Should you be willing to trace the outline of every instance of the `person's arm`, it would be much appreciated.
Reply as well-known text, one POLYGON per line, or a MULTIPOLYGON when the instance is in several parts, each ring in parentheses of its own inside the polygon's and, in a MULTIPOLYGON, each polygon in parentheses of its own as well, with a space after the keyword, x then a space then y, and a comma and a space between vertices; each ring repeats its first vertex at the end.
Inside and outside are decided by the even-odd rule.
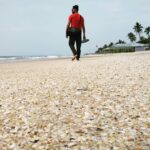
POLYGON ((70 27, 71 23, 72 22, 68 21, 67 28, 65 29, 68 29, 70 27))
POLYGON ((86 39, 86 32, 85 27, 84 18, 82 18, 83 20, 82 31, 83 29, 83 39, 86 39))
POLYGON ((85 29, 85 25, 83 23, 83 39, 86 39, 85 32, 86 32, 85 29))
POLYGON ((67 31, 71 24, 70 20, 69 19, 66 29, 66 38, 68 38, 67 31))

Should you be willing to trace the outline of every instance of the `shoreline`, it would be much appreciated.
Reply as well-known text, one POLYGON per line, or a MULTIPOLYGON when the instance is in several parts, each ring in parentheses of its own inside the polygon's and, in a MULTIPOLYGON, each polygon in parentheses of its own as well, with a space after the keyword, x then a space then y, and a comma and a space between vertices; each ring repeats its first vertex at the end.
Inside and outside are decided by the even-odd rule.
MULTIPOLYGON (((33 62, 49 61, 64 60, 69 60, 70 58, 70 61, 73 56, 67 56, 65 57, 51 58, 47 58, 31 59, 26 59, 12 60, 8 60, 4 61, 0 60, 0 64, 4 64, 17 63, 33 62)), ((123 55, 127 56, 125 55, 140 54, 145 54, 150 53, 150 51, 140 51, 142 52, 137 52, 121 53, 113 53, 99 54, 83 55, 82 55, 80 60, 87 58, 92 58, 101 57, 112 56, 123 55)))

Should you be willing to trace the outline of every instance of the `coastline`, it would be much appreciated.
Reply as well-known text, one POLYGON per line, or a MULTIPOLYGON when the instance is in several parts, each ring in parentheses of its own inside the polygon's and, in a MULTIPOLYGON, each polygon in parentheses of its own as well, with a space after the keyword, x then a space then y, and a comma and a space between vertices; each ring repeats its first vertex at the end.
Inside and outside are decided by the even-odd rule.
MULTIPOLYGON (((25 59, 9 60, 0 60, 0 64, 14 63, 25 62, 31 62, 46 61, 61 60, 68 59, 68 60, 72 58, 72 56, 59 56, 61 57, 57 56, 52 56, 52 58, 45 58, 47 57, 43 58, 40 58, 40 57, 36 59, 25 59)), ((150 52, 150 51, 140 51, 142 52, 137 52, 121 53, 112 53, 100 54, 96 54, 82 55, 80 60, 86 58, 93 58, 100 57, 113 56, 122 55, 127 56, 125 55, 130 55, 134 54, 135 55, 142 54, 146 54, 150 52)))

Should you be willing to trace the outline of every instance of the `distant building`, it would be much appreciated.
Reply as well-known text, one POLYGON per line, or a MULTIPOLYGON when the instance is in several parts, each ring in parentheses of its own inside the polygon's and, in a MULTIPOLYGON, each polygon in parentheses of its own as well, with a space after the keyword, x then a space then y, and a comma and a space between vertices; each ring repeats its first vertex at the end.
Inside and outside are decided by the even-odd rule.
POLYGON ((86 54, 82 54, 85 55, 95 55, 95 53, 84 53, 86 54))
POLYGON ((130 43, 128 44, 116 44, 111 47, 112 48, 117 48, 115 49, 121 48, 125 48, 132 47, 136 50, 134 51, 144 51, 150 46, 147 44, 134 43, 130 43))

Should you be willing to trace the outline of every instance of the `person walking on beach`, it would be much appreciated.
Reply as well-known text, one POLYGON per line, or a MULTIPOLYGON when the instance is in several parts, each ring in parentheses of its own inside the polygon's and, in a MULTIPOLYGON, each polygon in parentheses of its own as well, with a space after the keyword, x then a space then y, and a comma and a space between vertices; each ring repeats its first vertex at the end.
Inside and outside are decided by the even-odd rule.
POLYGON ((79 9, 79 7, 80 6, 76 5, 72 7, 72 13, 69 17, 69 19, 66 30, 66 37, 67 39, 69 35, 69 45, 71 49, 74 56, 72 59, 73 60, 79 60, 80 58, 81 50, 82 36, 81 38, 82 34, 82 30, 83 32, 83 40, 85 40, 86 39, 85 32, 84 18, 78 13, 79 9), (76 49, 75 46, 75 42, 76 44, 76 49))

